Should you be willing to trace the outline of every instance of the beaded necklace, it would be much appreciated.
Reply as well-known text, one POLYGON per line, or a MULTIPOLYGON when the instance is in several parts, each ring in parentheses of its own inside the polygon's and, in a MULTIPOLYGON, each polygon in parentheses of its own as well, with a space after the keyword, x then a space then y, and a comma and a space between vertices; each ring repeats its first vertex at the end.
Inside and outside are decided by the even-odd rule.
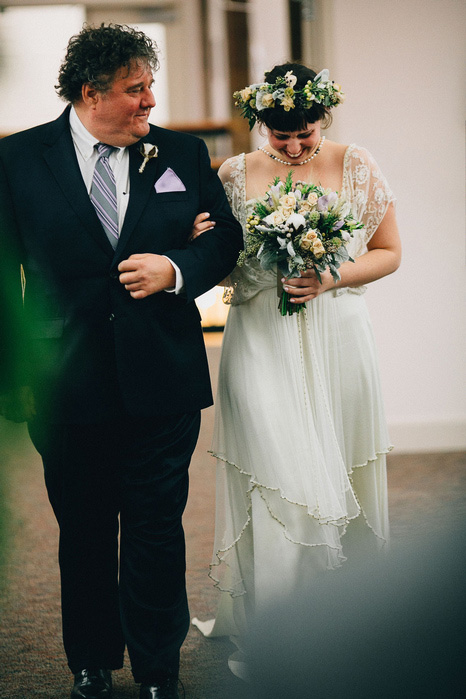
POLYGON ((319 153, 324 143, 326 137, 322 135, 318 146, 311 156, 304 160, 299 162, 288 162, 281 159, 268 151, 263 147, 258 147, 258 150, 260 150, 270 157, 276 161, 289 166, 296 166, 303 165, 309 162, 316 157, 319 153))

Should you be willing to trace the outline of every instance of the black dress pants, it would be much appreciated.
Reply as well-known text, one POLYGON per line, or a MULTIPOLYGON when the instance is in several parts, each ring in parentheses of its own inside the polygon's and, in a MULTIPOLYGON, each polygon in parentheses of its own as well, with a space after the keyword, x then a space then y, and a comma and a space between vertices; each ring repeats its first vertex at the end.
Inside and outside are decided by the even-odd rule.
POLYGON ((74 673, 84 668, 95 667, 114 669, 122 667, 124 648, 127 644, 135 682, 150 681, 167 674, 178 675, 179 651, 190 626, 185 583, 185 546, 182 517, 188 495, 188 466, 199 435, 200 412, 187 414, 138 419, 127 415, 103 424, 43 425, 38 419, 29 425, 31 439, 42 457, 48 494, 60 528, 59 560, 61 577, 63 637, 70 670, 74 673), (120 527, 120 550, 117 544, 120 527))

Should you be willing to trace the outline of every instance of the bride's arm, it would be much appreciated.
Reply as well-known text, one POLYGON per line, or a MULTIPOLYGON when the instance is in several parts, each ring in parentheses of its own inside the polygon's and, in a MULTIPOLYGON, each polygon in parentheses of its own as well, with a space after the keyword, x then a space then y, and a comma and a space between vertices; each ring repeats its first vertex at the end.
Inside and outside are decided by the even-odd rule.
MULTIPOLYGON (((204 213, 199 213, 196 217, 194 221, 191 234, 188 240, 190 242, 205 232, 212 229, 215 225, 215 222, 209 220, 210 215, 209 211, 204 213)), ((225 182, 229 180, 230 176, 230 169, 229 165, 230 161, 225 161, 220 167, 218 171, 218 175, 223 185, 225 186, 225 182)))
MULTIPOLYGON (((197 215, 194 222, 191 234, 188 240, 188 243, 204 233, 214 228, 215 222, 209 220, 210 213, 206 212, 197 215)), ((227 278, 219 282, 216 286, 221 286, 226 287, 230 285, 229 278, 227 278)))
POLYGON ((297 303, 305 303, 331 288, 356 287, 369 283, 394 272, 399 266, 401 259, 401 244, 393 204, 390 204, 379 226, 367 244, 368 251, 353 262, 344 262, 339 269, 341 279, 335 284, 329 270, 322 274, 322 285, 318 280, 314 271, 304 272, 301 277, 287 280, 284 284, 284 288, 296 298, 291 300, 297 303))
MULTIPOLYGON (((193 223, 192 231, 190 236, 188 242, 194 241, 197 237, 210 230, 216 225, 215 221, 210 221, 210 212, 205 212, 197 215, 193 223)), ((231 161, 234 159, 229 159, 220 166, 218 173, 219 177, 225 187, 225 182, 231 180, 231 161)), ((230 284, 229 277, 219 282, 218 286, 229 286, 230 284)))

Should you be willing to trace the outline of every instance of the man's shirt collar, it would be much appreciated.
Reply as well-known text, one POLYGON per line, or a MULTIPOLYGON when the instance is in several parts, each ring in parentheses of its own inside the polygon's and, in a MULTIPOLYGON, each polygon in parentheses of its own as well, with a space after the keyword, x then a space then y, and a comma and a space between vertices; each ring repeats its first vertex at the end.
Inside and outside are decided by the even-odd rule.
MULTIPOLYGON (((71 107, 69 120, 70 122, 70 128, 74 144, 79 151, 85 162, 93 155, 95 145, 100 142, 85 128, 79 117, 73 105, 71 107)), ((120 161, 125 151, 125 148, 115 147, 114 154, 118 161, 120 161)))

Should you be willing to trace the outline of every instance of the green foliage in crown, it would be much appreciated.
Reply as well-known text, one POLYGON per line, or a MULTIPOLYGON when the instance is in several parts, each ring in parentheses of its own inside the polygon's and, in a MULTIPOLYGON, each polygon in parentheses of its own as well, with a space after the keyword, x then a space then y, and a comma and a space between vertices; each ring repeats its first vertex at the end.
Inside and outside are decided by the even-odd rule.
POLYGON ((264 82, 250 85, 239 91, 234 92, 235 105, 242 109, 242 115, 248 119, 250 130, 254 126, 262 109, 280 108, 287 112, 293 109, 310 109, 314 103, 321 104, 328 108, 332 108, 343 102, 345 98, 340 86, 329 78, 329 71, 325 68, 313 80, 309 80, 302 89, 295 89, 297 78, 292 71, 288 71, 284 76, 279 76, 274 84, 264 82))

